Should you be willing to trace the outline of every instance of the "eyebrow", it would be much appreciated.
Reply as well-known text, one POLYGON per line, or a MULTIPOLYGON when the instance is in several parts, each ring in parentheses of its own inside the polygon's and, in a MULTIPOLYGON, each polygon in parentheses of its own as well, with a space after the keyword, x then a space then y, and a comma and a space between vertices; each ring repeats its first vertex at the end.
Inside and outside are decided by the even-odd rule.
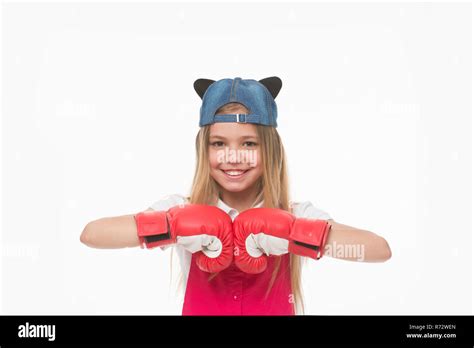
MULTIPOLYGON (((256 135, 244 135, 239 138, 240 139, 258 139, 258 136, 256 135)), ((217 139, 227 139, 226 137, 219 135, 210 135, 209 139, 210 138, 217 139)))

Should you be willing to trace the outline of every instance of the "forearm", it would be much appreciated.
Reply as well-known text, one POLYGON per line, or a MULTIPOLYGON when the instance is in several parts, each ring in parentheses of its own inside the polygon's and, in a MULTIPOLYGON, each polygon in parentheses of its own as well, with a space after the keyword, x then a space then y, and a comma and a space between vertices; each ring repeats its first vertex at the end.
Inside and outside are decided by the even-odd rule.
POLYGON ((91 222, 87 224, 82 233, 80 238, 81 242, 90 247, 96 248, 109 249, 131 247, 135 247, 139 246, 139 240, 137 236, 137 226, 133 215, 123 215, 125 216, 110 217, 102 218, 91 222))
POLYGON ((323 255, 346 260, 364 262, 383 262, 391 258, 391 253, 390 247, 385 239, 369 231, 359 229, 338 223, 332 220, 327 220, 331 225, 331 229, 329 233, 323 255))

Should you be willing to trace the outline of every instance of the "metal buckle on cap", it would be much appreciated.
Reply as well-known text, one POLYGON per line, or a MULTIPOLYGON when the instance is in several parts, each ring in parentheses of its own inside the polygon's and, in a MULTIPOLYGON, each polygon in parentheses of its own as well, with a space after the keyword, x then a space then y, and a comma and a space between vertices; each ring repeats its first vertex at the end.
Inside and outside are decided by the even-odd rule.
POLYGON ((236 114, 236 122, 239 123, 246 123, 246 116, 248 115, 244 114, 236 114))

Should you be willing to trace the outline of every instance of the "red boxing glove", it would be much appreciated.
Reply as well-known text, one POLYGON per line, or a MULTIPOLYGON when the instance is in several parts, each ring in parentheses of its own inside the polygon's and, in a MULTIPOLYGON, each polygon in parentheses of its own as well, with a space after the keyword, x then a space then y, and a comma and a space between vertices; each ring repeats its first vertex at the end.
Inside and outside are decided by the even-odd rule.
POLYGON ((298 218, 284 210, 272 208, 253 208, 240 213, 234 221, 234 243, 237 249, 234 255, 236 265, 244 272, 254 274, 263 272, 267 266, 267 256, 285 254, 289 252, 298 255, 318 259, 322 257, 323 251, 330 228, 328 221, 303 218, 298 218))
POLYGON ((233 244, 232 221, 228 214, 219 208, 214 206, 188 204, 175 206, 167 211, 144 211, 135 215, 138 236, 142 247, 151 248, 173 244, 179 244, 192 253, 198 252, 196 262, 199 268, 203 271, 212 273, 221 271, 229 266, 233 258, 233 244))

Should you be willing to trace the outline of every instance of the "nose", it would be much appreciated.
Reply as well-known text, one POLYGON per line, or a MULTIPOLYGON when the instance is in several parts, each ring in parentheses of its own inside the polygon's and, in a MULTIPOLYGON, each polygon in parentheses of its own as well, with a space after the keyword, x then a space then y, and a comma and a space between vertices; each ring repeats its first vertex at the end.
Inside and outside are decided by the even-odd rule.
POLYGON ((241 160, 238 151, 239 150, 237 146, 230 146, 228 149, 229 154, 228 159, 228 163, 235 164, 241 163, 241 160))
POLYGON ((235 146, 226 146, 225 148, 219 155, 220 160, 219 161, 220 163, 229 164, 236 164, 245 163, 245 158, 240 153, 238 146, 233 145, 235 146))

